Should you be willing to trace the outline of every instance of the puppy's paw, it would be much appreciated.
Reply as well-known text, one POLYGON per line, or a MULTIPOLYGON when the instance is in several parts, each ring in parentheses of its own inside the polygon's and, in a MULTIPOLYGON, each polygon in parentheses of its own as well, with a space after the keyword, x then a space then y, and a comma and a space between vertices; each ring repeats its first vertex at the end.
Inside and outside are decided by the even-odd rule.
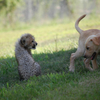
POLYGON ((94 71, 94 69, 89 66, 90 67, 85 67, 90 71, 94 71))
POLYGON ((70 72, 74 72, 75 70, 75 68, 69 67, 69 70, 70 72))
POLYGON ((93 70, 97 70, 98 68, 98 66, 93 66, 93 70))
POLYGON ((91 68, 88 70, 93 71, 95 70, 91 68))

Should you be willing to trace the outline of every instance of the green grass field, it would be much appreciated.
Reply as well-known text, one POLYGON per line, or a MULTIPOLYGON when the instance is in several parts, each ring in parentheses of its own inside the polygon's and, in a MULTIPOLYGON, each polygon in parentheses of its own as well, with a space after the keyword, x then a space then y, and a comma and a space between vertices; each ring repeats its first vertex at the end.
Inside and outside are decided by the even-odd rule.
MULTIPOLYGON (((78 58, 75 62, 76 69, 74 73, 70 73, 68 70, 70 59, 70 57, 71 53, 75 52, 78 46, 78 39, 79 35, 77 31, 75 30, 74 26, 75 20, 63 20, 65 21, 57 22, 53 22, 48 24, 38 25, 30 25, 30 27, 24 29, 10 30, 4 30, 0 32, 0 100, 100 100, 100 68, 97 70, 93 72, 88 71, 84 66, 83 59, 82 57, 78 58), (41 66, 42 71, 42 75, 38 77, 31 77, 29 80, 25 81, 19 81, 19 77, 17 69, 17 63, 15 59, 14 51, 15 47, 15 43, 20 36, 25 33, 30 33, 35 36, 36 40, 38 43, 37 49, 36 50, 32 50, 33 56, 33 57, 41 66)), ((81 21, 80 26, 83 30, 94 28, 100 29, 100 23, 99 18, 95 18, 95 17, 91 18, 87 17, 81 21)), ((100 59, 98 56, 98 64, 100 67, 100 59)))

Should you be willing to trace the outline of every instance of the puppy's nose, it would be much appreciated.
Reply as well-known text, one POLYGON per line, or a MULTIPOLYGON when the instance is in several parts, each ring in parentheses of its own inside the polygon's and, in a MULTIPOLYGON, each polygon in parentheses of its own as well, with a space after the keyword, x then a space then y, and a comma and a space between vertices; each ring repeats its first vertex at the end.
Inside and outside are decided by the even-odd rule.
POLYGON ((86 58, 86 55, 85 55, 82 57, 86 58))
POLYGON ((38 45, 38 43, 35 44, 38 45))

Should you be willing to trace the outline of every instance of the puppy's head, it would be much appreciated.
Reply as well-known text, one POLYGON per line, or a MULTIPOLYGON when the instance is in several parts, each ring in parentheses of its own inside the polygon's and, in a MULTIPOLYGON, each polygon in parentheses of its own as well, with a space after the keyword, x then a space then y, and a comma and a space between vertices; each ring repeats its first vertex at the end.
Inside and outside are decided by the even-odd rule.
POLYGON ((85 46, 85 50, 84 57, 87 58, 91 58, 92 61, 94 58, 95 58, 99 51, 100 43, 100 37, 95 36, 97 35, 91 35, 93 36, 89 36, 86 41, 85 46))
POLYGON ((26 34, 22 35, 22 36, 20 40, 20 42, 21 46, 25 48, 26 49, 35 49, 37 45, 37 42, 36 42, 34 37, 30 34, 26 34))

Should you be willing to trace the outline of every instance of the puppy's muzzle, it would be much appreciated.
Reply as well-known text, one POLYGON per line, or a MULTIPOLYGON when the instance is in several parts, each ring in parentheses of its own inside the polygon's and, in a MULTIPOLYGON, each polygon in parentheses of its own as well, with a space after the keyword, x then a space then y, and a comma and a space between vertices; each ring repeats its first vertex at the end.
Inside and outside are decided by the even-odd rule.
POLYGON ((91 61, 92 60, 95 58, 96 54, 96 52, 94 52, 91 57, 91 61))
POLYGON ((87 56, 85 55, 82 57, 87 58, 87 56))
POLYGON ((32 48, 35 49, 38 43, 37 43, 33 45, 32 48))
POLYGON ((92 61, 95 57, 96 56, 96 52, 94 52, 91 57, 87 57, 86 55, 82 56, 85 58, 91 58, 92 61))
POLYGON ((39 43, 36 43, 36 47, 38 44, 39 43))

